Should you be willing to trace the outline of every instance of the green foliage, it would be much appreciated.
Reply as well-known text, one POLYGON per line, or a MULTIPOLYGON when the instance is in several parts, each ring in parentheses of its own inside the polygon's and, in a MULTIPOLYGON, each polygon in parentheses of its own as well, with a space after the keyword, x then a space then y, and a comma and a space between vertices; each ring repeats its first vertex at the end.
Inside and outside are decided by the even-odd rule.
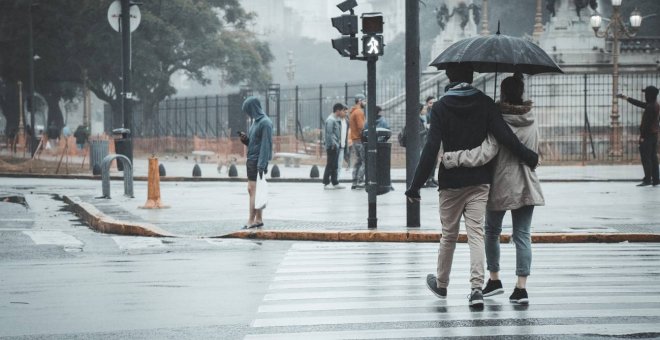
MULTIPOLYGON (((270 81, 269 64, 273 59, 268 45, 258 40, 246 27, 253 16, 242 8, 238 0, 157 0, 144 2, 140 7, 142 18, 140 26, 132 35, 132 89, 144 106, 145 121, 149 121, 152 110, 161 100, 176 93, 169 79, 175 72, 184 72, 190 79, 208 85, 207 71, 221 69, 226 76, 225 82, 232 84, 244 83, 262 87, 270 81)), ((33 7, 35 53, 41 57, 35 64, 35 82, 38 92, 47 94, 65 99, 80 95, 80 89, 85 80, 92 91, 101 99, 111 104, 114 110, 119 109, 121 86, 121 36, 111 28, 107 20, 107 9, 113 0, 84 1, 74 0, 40 1, 38 6, 33 7)), ((27 43, 26 16, 29 0, 6 0, 0 12, 0 79, 7 87, 15 86, 17 79, 27 83, 27 43)), ((13 96, 15 91, 3 91, 13 96)))

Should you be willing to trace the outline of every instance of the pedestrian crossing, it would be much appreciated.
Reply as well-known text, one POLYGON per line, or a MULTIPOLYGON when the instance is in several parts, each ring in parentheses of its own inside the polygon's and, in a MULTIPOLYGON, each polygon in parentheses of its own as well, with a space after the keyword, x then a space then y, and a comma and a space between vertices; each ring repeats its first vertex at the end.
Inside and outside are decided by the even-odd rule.
POLYGON ((484 310, 472 310, 468 307, 469 281, 469 251, 466 244, 457 245, 447 300, 437 299, 425 286, 426 274, 435 272, 438 245, 432 244, 353 243, 292 243, 271 281, 245 339, 402 339, 452 337, 465 337, 594 336, 606 337, 640 335, 660 338, 660 244, 534 244, 532 270, 528 285, 530 306, 512 304, 507 300, 515 282, 515 247, 511 244, 502 245, 501 277, 506 290, 505 294, 485 299, 484 310))

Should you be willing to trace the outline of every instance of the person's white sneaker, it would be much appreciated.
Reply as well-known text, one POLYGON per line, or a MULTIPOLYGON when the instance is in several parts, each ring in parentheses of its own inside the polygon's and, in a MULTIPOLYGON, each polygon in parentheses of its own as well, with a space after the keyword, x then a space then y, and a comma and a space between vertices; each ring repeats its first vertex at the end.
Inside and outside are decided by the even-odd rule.
POLYGON ((334 186, 332 186, 329 184, 325 185, 324 186, 324 190, 333 190, 335 189, 334 186))
POLYGON ((336 189, 345 189, 345 186, 338 184, 339 185, 334 185, 333 188, 336 189))

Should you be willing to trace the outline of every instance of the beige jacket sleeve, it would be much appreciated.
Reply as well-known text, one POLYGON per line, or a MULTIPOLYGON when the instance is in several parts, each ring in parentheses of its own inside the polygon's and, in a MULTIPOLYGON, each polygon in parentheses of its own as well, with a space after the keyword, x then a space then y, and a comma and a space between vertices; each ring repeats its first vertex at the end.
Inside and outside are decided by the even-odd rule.
POLYGON ((499 146, 495 138, 489 133, 487 137, 480 146, 473 149, 449 152, 445 152, 442 158, 442 162, 445 168, 449 169, 457 167, 476 167, 484 165, 491 161, 497 154, 499 150, 499 146))

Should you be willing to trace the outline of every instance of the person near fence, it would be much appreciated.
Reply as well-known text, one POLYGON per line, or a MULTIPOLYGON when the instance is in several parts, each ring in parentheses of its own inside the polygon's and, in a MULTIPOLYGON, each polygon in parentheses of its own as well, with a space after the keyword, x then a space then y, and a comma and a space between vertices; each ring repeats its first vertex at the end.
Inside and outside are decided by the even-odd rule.
MULTIPOLYGON (((423 109, 425 117, 425 126, 427 130, 430 126, 431 115, 430 115, 432 107, 436 100, 436 96, 428 96, 425 101, 425 104, 423 109)), ((438 162, 436 161, 430 175, 429 179, 426 183, 425 187, 438 187, 438 183, 435 178, 436 171, 438 162)))
MULTIPOLYGON (((433 105, 431 112, 431 124, 428 136, 411 184, 405 194, 410 202, 421 200, 419 190, 428 178, 438 155, 441 143, 445 151, 467 150, 479 146, 489 133, 531 168, 535 168, 538 163, 538 155, 521 143, 500 115, 492 99, 472 86, 473 72, 469 66, 455 64, 448 67, 446 72, 450 82, 449 91, 433 105)), ((461 167, 447 170, 441 164, 438 175, 440 215, 442 234, 438 255, 437 275, 429 274, 426 279, 426 285, 437 297, 446 298, 453 257, 459 232, 461 215, 465 218, 470 255, 470 285, 469 306, 477 308, 483 308, 482 288, 484 281, 484 249, 483 226, 492 173, 491 168, 487 165, 470 168, 461 167)))
POLYGON ((339 151, 337 161, 337 167, 338 169, 337 178, 339 181, 344 160, 346 160, 350 154, 350 152, 347 152, 348 142, 348 113, 348 107, 342 104, 342 114, 339 120, 341 126, 339 151))
POLYGON ((658 132, 659 132, 660 106, 657 101, 658 93, 658 89, 654 86, 648 86, 643 91, 645 95, 645 102, 630 98, 623 94, 618 94, 617 97, 623 99, 636 106, 644 109, 640 127, 639 150, 644 173, 644 177, 641 183, 636 186, 647 186, 651 185, 656 186, 660 184, 658 159, 657 154, 658 132))
POLYGON ((325 190, 340 189, 344 189, 344 186, 340 185, 337 178, 339 149, 340 149, 341 139, 341 120, 343 119, 344 109, 344 105, 340 103, 336 103, 333 107, 333 112, 328 117, 325 122, 325 146, 327 158, 322 182, 323 182, 325 190))
MULTIPOLYGON (((522 163, 509 149, 501 148, 490 134, 482 146, 466 151, 445 152, 442 158, 442 165, 449 170, 456 167, 472 167, 485 165, 494 158, 492 182, 488 199, 485 220, 485 246, 487 265, 490 277, 483 291, 485 297, 501 294, 505 291, 499 276, 500 266, 500 236, 502 229, 502 221, 507 210, 511 211, 512 223, 512 239, 516 249, 516 269, 517 281, 509 299, 513 303, 528 304, 529 300, 526 288, 527 278, 530 274, 532 257, 531 226, 532 216, 535 206, 541 206, 545 203, 539 180, 535 171, 522 163)), ((521 77, 507 77, 501 84, 501 100, 498 105, 503 118, 522 142, 533 151, 538 152, 539 133, 531 101, 523 101, 524 83, 521 77)))
POLYGON ((364 108, 366 100, 365 96, 361 94, 357 94, 355 97, 355 105, 351 108, 349 120, 349 124, 350 138, 352 142, 352 153, 354 156, 354 167, 352 175, 352 184, 351 189, 363 189, 365 186, 364 182, 365 164, 365 156, 364 147, 361 139, 362 131, 365 126, 365 121, 366 117, 364 112, 364 108))
POLYGON ((74 134, 75 141, 79 152, 83 150, 85 145, 88 141, 90 134, 89 130, 86 126, 82 125, 79 125, 75 131, 74 134))
POLYGON ((255 209, 255 199, 257 175, 261 178, 267 173, 268 163, 272 158, 272 133, 273 127, 272 122, 263 110, 260 102, 257 97, 250 96, 242 103, 242 111, 248 115, 253 121, 247 134, 243 132, 239 132, 241 142, 247 146, 247 158, 246 165, 248 182, 249 204, 249 215, 248 220, 244 228, 254 228, 263 227, 263 209, 255 209))
POLYGON ((376 128, 388 129, 389 131, 390 127, 387 121, 383 115, 383 111, 381 107, 376 105, 375 109, 377 117, 376 118, 376 128))

